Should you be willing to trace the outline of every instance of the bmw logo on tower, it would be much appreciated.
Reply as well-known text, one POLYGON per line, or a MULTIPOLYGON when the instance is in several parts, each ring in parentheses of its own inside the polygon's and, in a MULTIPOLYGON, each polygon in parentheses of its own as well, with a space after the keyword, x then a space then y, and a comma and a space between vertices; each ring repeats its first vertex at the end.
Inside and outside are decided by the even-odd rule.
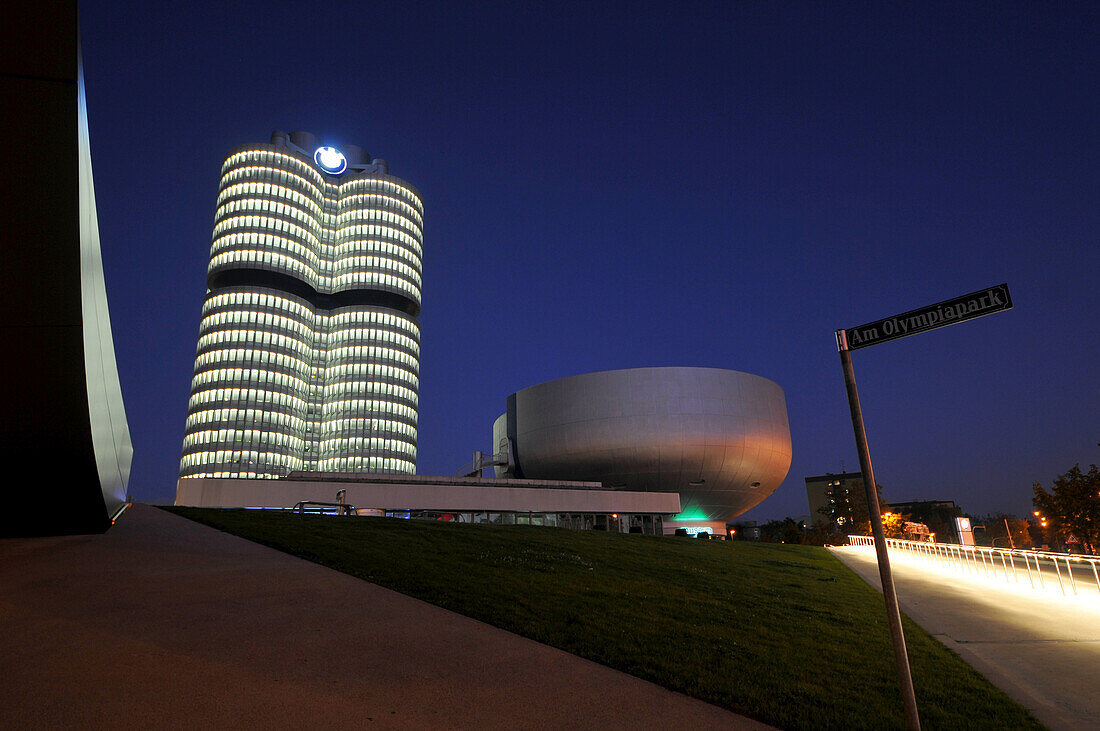
POLYGON ((328 146, 324 146, 318 148, 315 152, 314 159, 318 166, 326 172, 334 175, 338 175, 344 172, 347 167, 347 161, 344 155, 334 147, 328 146))

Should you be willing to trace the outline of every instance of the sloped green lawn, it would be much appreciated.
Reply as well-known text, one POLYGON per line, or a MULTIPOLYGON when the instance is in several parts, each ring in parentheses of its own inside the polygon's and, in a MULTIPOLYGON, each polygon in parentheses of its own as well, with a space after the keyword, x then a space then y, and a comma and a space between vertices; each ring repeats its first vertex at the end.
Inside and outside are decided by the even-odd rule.
MULTIPOLYGON (((389 519, 304 516, 268 511, 171 508, 173 512, 469 616, 783 728, 794 729, 905 728, 882 597, 822 548, 574 531, 546 527, 469 525, 389 519)), ((922 722, 925 728, 1042 728, 1026 711, 908 619, 904 622, 922 722)))

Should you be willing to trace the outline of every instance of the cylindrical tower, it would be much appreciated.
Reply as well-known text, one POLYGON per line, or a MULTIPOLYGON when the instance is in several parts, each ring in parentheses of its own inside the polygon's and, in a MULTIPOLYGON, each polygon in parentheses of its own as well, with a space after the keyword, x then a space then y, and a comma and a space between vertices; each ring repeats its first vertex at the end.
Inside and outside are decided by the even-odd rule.
POLYGON ((316 143, 311 133, 272 134, 272 144, 241 147, 230 153, 223 166, 194 374, 180 470, 180 477, 278 477, 295 470, 414 473, 416 463, 423 212, 419 195, 408 183, 389 175, 385 163, 371 161, 362 148, 350 148, 346 157, 333 147, 302 148, 302 142, 316 143))

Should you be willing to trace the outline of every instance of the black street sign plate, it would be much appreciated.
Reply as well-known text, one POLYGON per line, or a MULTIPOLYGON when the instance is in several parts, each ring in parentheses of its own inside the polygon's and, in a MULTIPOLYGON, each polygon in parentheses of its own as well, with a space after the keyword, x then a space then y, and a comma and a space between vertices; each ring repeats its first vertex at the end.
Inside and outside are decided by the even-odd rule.
POLYGON ((853 350, 919 333, 1010 309, 1013 303, 1006 283, 981 290, 854 328, 845 330, 848 349, 853 350))

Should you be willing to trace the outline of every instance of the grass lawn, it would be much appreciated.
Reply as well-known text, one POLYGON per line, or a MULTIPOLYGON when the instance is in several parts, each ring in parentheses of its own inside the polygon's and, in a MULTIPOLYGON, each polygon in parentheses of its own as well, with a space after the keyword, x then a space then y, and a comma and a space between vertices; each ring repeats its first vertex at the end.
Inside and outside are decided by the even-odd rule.
MULTIPOLYGON (((390 519, 302 516, 272 511, 170 508, 175 513, 421 599, 786 729, 905 728, 882 596, 820 547, 711 541, 524 526, 467 525, 390 519)), ((911 621, 904 620, 921 719, 925 728, 1042 728, 1026 711, 911 621)))

